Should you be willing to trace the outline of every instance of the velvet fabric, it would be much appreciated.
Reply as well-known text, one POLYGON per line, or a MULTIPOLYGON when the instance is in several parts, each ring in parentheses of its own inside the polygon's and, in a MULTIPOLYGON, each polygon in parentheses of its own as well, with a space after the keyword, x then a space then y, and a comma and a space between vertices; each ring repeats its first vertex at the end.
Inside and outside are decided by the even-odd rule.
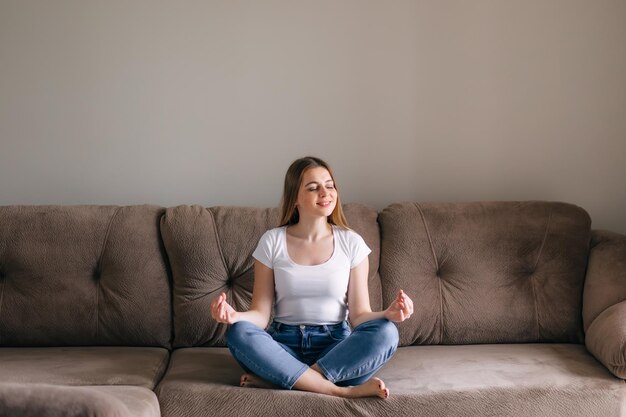
POLYGON ((626 378, 626 301, 622 301, 606 309, 593 321, 586 334, 586 345, 589 351, 610 371, 616 376, 623 379, 626 378))
POLYGON ((584 340, 580 311, 590 237, 590 218, 583 209, 570 204, 546 202, 482 202, 434 204, 401 203, 390 205, 381 212, 379 218, 382 232, 380 269, 383 285, 383 299, 387 305, 400 287, 415 298, 415 315, 399 325, 401 345, 550 342, 571 342, 580 343, 584 340))
MULTIPOLYGON (((173 277, 174 347, 207 346, 225 346, 226 326, 215 322, 210 315, 210 304, 222 292, 226 293, 228 302, 237 310, 244 311, 248 309, 252 299, 254 258, 250 257, 265 230, 278 226, 279 218, 278 209, 266 209, 239 207, 223 207, 179 206, 167 209, 161 221, 162 236, 170 263, 173 277)), ((370 263, 369 282, 373 308, 381 308, 381 286, 378 272, 379 246, 379 233, 376 210, 360 204, 345 204, 344 209, 349 225, 362 236, 372 251, 369 257, 370 263)))
POLYGON ((370 245, 370 297, 374 311, 389 305, 401 287, 414 299, 415 315, 398 325, 402 346, 378 374, 392 391, 390 399, 345 399, 304 392, 237 387, 242 371, 223 344, 225 327, 210 319, 209 304, 223 290, 237 309, 246 309, 251 301, 253 261, 250 256, 262 232, 278 224, 277 209, 183 206, 166 209, 154 206, 0 206, 0 416, 158 416, 161 411, 164 416, 312 416, 545 417, 626 417, 625 351, 626 339, 626 236, 606 231, 590 231, 590 218, 583 209, 569 204, 544 202, 485 202, 437 204, 399 203, 379 212, 357 203, 344 206, 349 223, 370 245))
POLYGON ((171 334, 171 307, 169 282, 159 230, 159 220, 164 209, 154 206, 0 206, 0 346, 39 346, 124 345, 169 347, 171 334))
POLYGON ((589 351, 611 371, 618 377, 626 379, 626 236, 608 231, 593 231, 589 263, 585 283, 583 305, 583 320, 586 333, 586 344, 589 351))
POLYGON ((13 383, 39 383, 59 385, 132 385, 153 389, 164 374, 169 360, 169 351, 162 348, 122 347, 43 347, 33 348, 23 347, 21 348, 0 348, 0 382, 13 383))
POLYGON ((625 410, 622 401, 626 388, 623 381, 615 378, 586 352, 584 346, 575 344, 520 344, 508 345, 494 344, 461 346, 414 346, 400 348, 388 364, 377 374, 391 390, 390 398, 384 401, 376 398, 346 399, 297 391, 238 387, 241 370, 227 350, 223 348, 200 348, 178 349, 172 355, 170 368, 156 390, 164 417, 235 416, 318 416, 322 415, 343 416, 365 416, 476 417, 520 417, 539 416, 572 417, 620 417, 625 410))
POLYGON ((158 401, 154 392, 146 388, 130 386, 95 386, 73 387, 39 384, 10 384, 2 382, 0 386, 0 416, 13 417, 154 417, 161 416, 158 401))
POLYGON ((584 289, 583 309, 582 311, 585 332, 597 317, 608 308, 626 299, 626 236, 621 234, 602 230, 594 230, 592 234, 591 245, 584 289))

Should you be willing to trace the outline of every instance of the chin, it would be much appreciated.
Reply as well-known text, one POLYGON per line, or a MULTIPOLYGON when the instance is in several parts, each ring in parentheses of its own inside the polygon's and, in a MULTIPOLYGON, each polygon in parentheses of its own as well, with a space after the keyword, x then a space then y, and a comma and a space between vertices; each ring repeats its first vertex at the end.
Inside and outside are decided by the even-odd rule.
POLYGON ((320 210, 316 213, 321 217, 328 217, 332 214, 332 210, 328 210, 324 209, 325 210, 320 210))

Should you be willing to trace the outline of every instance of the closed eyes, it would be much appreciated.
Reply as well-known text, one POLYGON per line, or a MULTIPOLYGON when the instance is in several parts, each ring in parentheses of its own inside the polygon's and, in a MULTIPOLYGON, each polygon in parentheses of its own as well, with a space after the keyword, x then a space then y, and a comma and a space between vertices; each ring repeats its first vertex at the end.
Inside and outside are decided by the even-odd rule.
MULTIPOLYGON (((314 188, 309 188, 308 191, 317 191, 318 188, 316 187, 314 188)), ((334 189, 334 186, 330 185, 325 187, 328 189, 334 189)))

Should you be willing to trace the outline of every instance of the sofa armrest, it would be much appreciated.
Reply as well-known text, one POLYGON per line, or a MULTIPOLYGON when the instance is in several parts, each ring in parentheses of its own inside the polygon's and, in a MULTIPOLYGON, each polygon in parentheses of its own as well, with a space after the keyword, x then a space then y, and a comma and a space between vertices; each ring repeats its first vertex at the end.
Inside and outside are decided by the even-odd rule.
POLYGON ((586 333, 585 342, 587 349, 611 372, 619 378, 626 379, 626 300, 610 307, 600 314, 593 322, 586 333))
POLYGON ((626 235, 605 231, 592 231, 591 247, 585 281, 583 297, 583 324, 586 335, 585 342, 588 350, 614 374, 621 378, 626 378, 626 235))

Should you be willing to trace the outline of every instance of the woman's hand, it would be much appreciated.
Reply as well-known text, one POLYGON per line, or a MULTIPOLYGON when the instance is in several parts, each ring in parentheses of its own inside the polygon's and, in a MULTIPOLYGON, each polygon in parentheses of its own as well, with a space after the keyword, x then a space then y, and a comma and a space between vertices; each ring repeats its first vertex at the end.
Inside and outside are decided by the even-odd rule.
POLYGON ((238 321, 238 315, 240 314, 231 307, 226 300, 226 295, 223 291, 211 304, 211 314, 214 319, 219 323, 232 324, 238 321))
POLYGON ((401 322, 410 317, 413 313, 413 303, 411 299, 401 290, 400 290, 397 297, 392 303, 384 312, 385 318, 391 321, 397 322, 401 322))

